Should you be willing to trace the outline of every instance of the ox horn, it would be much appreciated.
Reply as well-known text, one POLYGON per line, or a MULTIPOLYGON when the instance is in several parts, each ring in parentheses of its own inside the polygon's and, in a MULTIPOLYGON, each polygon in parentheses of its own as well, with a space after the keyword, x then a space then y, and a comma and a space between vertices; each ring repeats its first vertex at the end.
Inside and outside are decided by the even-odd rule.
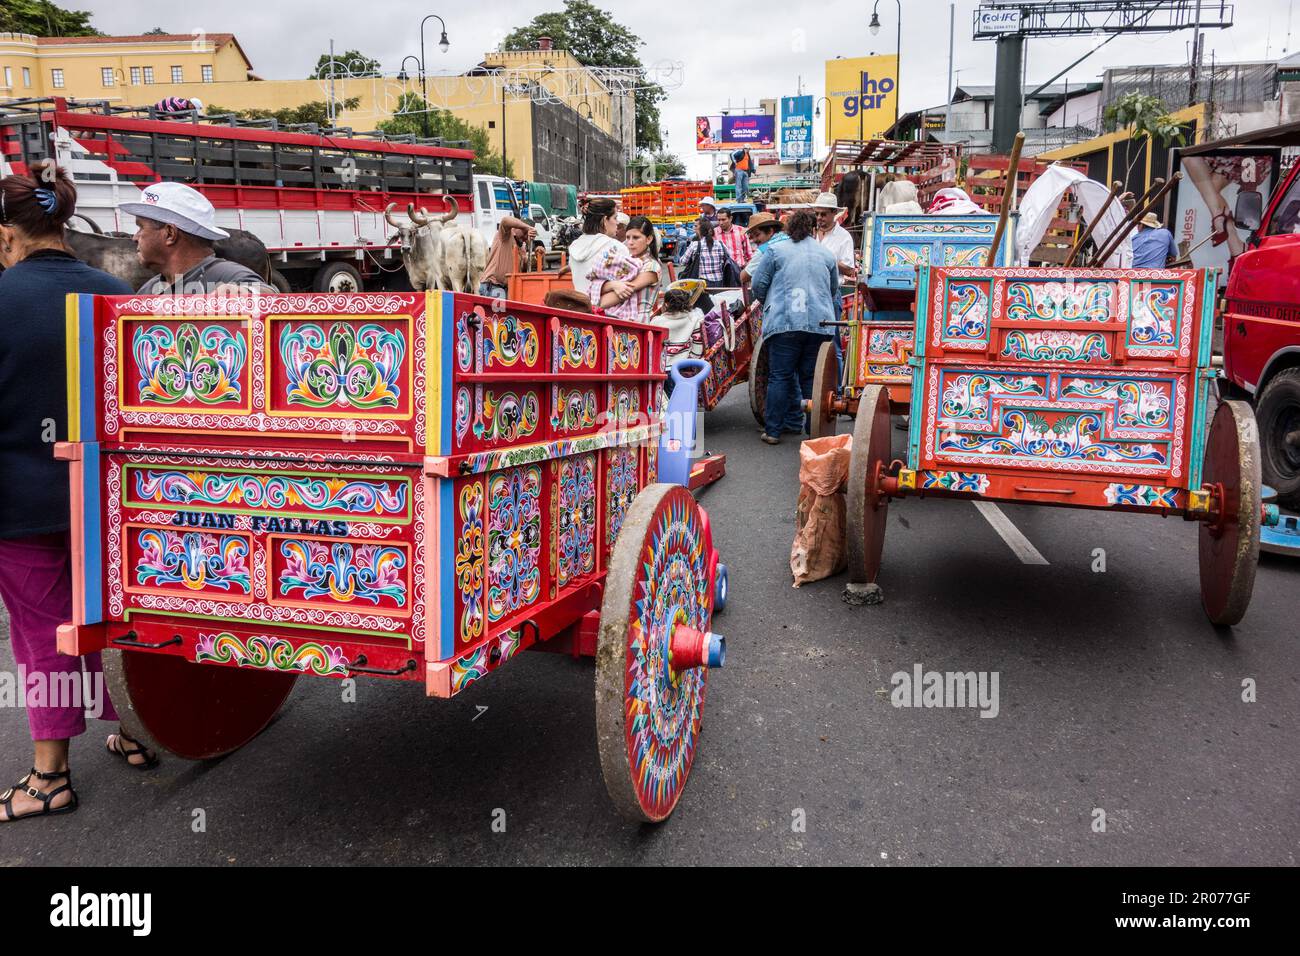
POLYGON ((416 225, 422 227, 428 225, 428 221, 426 212, 422 206, 418 218, 413 203, 408 203, 407 211, 409 219, 416 225))
POLYGON ((459 207, 457 202, 454 197, 448 195, 445 198, 450 207, 450 211, 440 218, 443 223, 453 222, 457 217, 459 212, 459 207))
POLYGON ((386 207, 384 215, 387 222, 395 228, 402 229, 402 224, 395 220, 392 215, 393 211, 397 206, 397 202, 390 202, 386 207))

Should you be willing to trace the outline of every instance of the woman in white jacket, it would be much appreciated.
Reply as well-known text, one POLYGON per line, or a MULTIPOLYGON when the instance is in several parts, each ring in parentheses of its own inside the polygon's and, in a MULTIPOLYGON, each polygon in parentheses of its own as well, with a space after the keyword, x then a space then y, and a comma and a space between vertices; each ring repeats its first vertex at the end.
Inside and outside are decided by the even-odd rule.
MULTIPOLYGON (((575 290, 587 294, 589 286, 589 273, 609 248, 615 247, 621 255, 630 256, 628 248, 616 238, 617 226, 616 208, 613 199, 593 199, 586 207, 583 222, 583 234, 568 247, 568 255, 571 277, 575 290)), ((629 282, 615 281, 607 284, 604 291, 615 291, 621 300, 631 297, 632 290, 629 282)))

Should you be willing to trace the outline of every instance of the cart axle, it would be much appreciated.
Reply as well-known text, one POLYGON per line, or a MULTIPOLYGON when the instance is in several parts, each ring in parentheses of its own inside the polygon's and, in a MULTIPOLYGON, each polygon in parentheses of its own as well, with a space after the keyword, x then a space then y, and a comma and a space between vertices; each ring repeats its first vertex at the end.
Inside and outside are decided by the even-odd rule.
POLYGON ((711 668, 723 666, 725 659, 725 637, 711 632, 702 632, 684 625, 678 625, 675 629, 669 643, 669 658, 672 669, 676 672, 703 666, 711 668))

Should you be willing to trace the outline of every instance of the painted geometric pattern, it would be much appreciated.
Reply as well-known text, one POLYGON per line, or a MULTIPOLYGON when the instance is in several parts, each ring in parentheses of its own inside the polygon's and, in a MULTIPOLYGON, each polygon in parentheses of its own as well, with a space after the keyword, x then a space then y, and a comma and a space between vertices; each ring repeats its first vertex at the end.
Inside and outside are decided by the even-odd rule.
POLYGON ((138 384, 140 402, 167 405, 193 401, 206 405, 240 404, 245 396, 241 395, 242 376, 247 358, 247 344, 244 337, 218 324, 201 328, 186 321, 173 331, 172 327, 161 324, 146 328, 138 326, 133 337, 133 354, 141 377, 138 384))
POLYGON ((925 266, 930 265, 931 249, 930 244, 910 245, 895 245, 891 244, 885 246, 883 250, 883 264, 886 268, 925 266))
POLYGON ((606 482, 606 547, 612 547, 621 529, 627 511, 638 492, 638 453, 636 448, 625 448, 610 449, 607 453, 606 482))
POLYGON ((921 482, 920 486, 923 490, 928 489, 939 489, 983 494, 987 490, 989 483, 989 477, 985 474, 927 470, 920 473, 921 482))
POLYGON ((573 579, 594 570, 596 521, 595 455, 590 453, 565 459, 561 462, 559 480, 559 586, 563 587, 573 579))
POLYGON ((939 452, 1013 459, 1019 464, 1038 462, 1049 468, 1053 462, 1071 460, 1114 464, 1167 466, 1169 462, 1169 446, 1167 442, 1146 442, 1107 438, 1103 413, 1093 411, 1066 411, 1052 408, 1006 407, 1000 409, 998 420, 999 429, 995 434, 945 431, 939 435, 939 452))
POLYGON ((308 641, 295 645, 286 639, 255 636, 246 640, 228 632, 208 634, 201 634, 196 646, 196 662, 234 663, 242 667, 294 673, 308 673, 318 676, 347 676, 348 663, 344 650, 340 647, 308 641))
POLYGON ((591 329, 577 326, 561 325, 554 335, 554 372, 561 372, 571 370, 589 370, 597 368, 598 354, 596 333, 591 329))
POLYGON ((608 368, 613 372, 624 372, 639 368, 641 361, 641 342, 639 337, 636 333, 623 330, 613 330, 609 340, 608 368))
POLYGON ((633 782, 642 804, 657 808, 668 808, 679 794, 694 757, 706 687, 705 669, 696 667, 674 674, 669 661, 669 641, 678 622, 702 631, 708 631, 708 579, 703 537, 696 521, 696 510, 687 496, 674 496, 672 503, 662 507, 655 516, 641 554, 626 668, 625 732, 633 782))
POLYGON ((541 516, 540 498, 542 479, 540 466, 530 466, 497 473, 490 476, 488 491, 488 545, 487 600, 488 622, 494 622, 535 601, 540 594, 541 516))
POLYGON ((553 428, 564 431, 580 430, 594 427, 597 423, 598 413, 598 396, 595 388, 585 386, 570 388, 554 385, 552 389, 552 408, 551 423, 553 428))
POLYGON ((1089 363, 1111 361, 1106 337, 1099 333, 1079 333, 1057 329, 1037 330, 1024 330, 1019 329, 1008 332, 1000 355, 1014 360, 1089 363))
POLYGON ((280 545, 281 556, 286 560, 278 579, 280 594, 287 597, 299 596, 304 600, 325 596, 339 603, 366 601, 376 606, 386 601, 400 608, 407 605, 407 589, 402 571, 407 562, 405 553, 400 549, 388 546, 308 539, 286 539, 280 545))
POLYGON ((540 415, 540 398, 535 391, 500 391, 481 387, 477 390, 476 413, 473 424, 473 434, 481 440, 489 442, 497 441, 514 442, 528 437, 536 431, 540 415))
POLYGON ((533 324, 521 321, 512 314, 482 318, 482 333, 480 341, 480 370, 509 369, 521 364, 530 368, 536 363, 540 348, 538 330, 533 324))
POLYGON ((1126 505, 1177 508, 1178 489, 1165 487, 1135 484, 1124 484, 1112 483, 1107 486, 1104 493, 1107 501, 1112 505, 1126 505))
POLYGON ((1060 393, 1062 398, 1086 398, 1112 403, 1115 424, 1122 428, 1146 428, 1167 430, 1170 423, 1175 383, 1173 379, 1138 379, 1080 376, 1064 379, 1060 393))
POLYGON ((1130 345, 1173 348, 1178 341, 1178 312, 1181 283, 1133 282, 1130 287, 1131 302, 1128 341, 1130 345))
POLYGON ((369 323, 358 326, 350 322, 335 322, 327 330, 319 323, 285 324, 280 331, 279 350, 287 379, 286 400, 290 406, 301 405, 316 409, 347 408, 362 410, 397 408, 401 400, 401 388, 398 383, 407 349, 403 331, 369 323))
POLYGON ((456 547, 455 573, 462 606, 460 633, 462 640, 468 642, 482 635, 484 615, 483 595, 484 581, 484 535, 483 482, 475 480, 467 483, 461 490, 458 503, 459 523, 456 547))
POLYGON ((1105 322, 1112 321, 1115 315, 1115 285, 1112 281, 1094 282, 1071 282, 1049 281, 1042 282, 1012 281, 1006 285, 1006 319, 1013 321, 1042 321, 1105 322))
POLYGON ((948 282, 943 327, 944 340, 984 341, 988 335, 990 310, 989 281, 959 281, 953 280, 948 282))
POLYGON ((281 511, 302 508, 319 513, 331 512, 362 516, 403 515, 407 513, 409 483, 405 481, 371 480, 353 478, 133 469, 135 502, 232 507, 281 511))
POLYGON ((963 420, 989 421, 990 396, 1029 396, 1042 399, 1047 396, 1048 376, 1011 373, 973 372, 943 369, 941 381, 942 398, 941 417, 943 421, 963 420))
POLYGON ((135 568, 137 584, 155 586, 179 584, 193 591, 216 589, 233 593, 250 594, 249 543, 245 537, 234 535, 217 535, 198 532, 177 532, 161 529, 149 529, 140 532, 138 538, 141 554, 135 568))

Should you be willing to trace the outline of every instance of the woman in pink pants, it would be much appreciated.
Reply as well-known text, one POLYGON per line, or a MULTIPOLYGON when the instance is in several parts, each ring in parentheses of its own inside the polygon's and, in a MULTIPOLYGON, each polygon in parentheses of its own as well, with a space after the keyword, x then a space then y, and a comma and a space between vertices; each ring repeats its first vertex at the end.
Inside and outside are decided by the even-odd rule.
MULTIPOLYGON (((67 293, 127 294, 131 291, 123 282, 78 261, 64 249, 63 226, 75 210, 76 191, 68 175, 48 160, 31 165, 31 175, 0 178, 0 364, 0 521, 0 597, 8 611, 10 639, 35 749, 31 772, 0 796, 0 824, 29 817, 71 812, 77 805, 68 763, 70 739, 86 731, 85 715, 117 720, 103 682, 98 653, 84 658, 59 655, 56 645, 57 626, 71 620, 70 508, 67 465, 53 459, 53 439, 66 436, 65 297, 67 293)), ((110 751, 139 769, 156 765, 157 757, 119 731, 106 740, 110 751)))

